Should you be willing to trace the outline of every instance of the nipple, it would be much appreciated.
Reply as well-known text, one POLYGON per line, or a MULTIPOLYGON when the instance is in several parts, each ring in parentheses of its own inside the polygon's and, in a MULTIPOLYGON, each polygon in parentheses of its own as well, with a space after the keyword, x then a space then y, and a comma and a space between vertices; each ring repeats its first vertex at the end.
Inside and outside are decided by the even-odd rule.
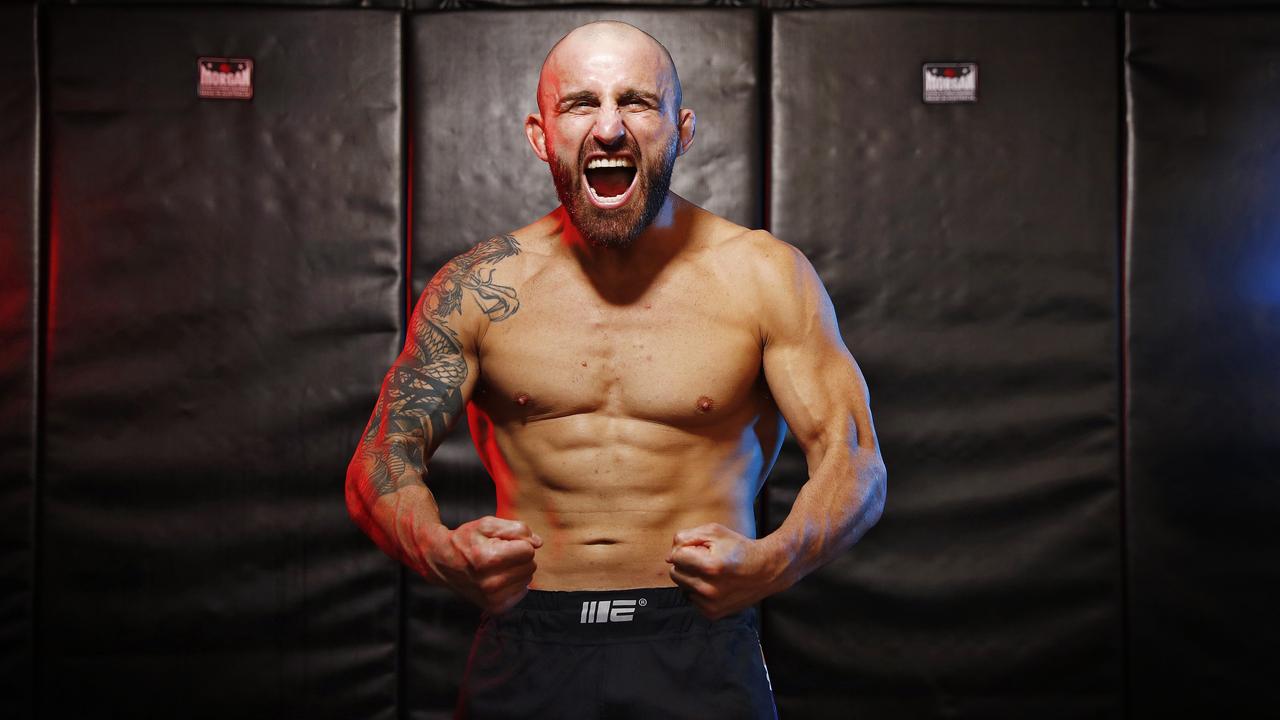
POLYGON ((524 406, 528 404, 530 398, 528 394, 524 392, 519 392, 515 397, 515 402, 520 406, 524 406))
POLYGON ((704 395, 699 397, 697 404, 698 411, 704 413, 710 412, 713 409, 714 403, 710 397, 704 395))

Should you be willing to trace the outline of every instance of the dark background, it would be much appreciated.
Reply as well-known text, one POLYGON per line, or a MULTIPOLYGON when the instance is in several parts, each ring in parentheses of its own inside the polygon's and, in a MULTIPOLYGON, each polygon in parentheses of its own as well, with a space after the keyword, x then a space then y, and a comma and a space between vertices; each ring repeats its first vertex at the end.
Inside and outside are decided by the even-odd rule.
MULTIPOLYGON (((565 31, 592 18, 627 19, 669 46, 700 124, 692 151, 677 162, 674 189, 704 207, 798 245, 822 274, 869 385, 891 488, 883 521, 849 554, 762 605, 764 646, 783 718, 1062 718, 1275 717, 1280 562, 1280 2, 676 2, 583 6, 563 2, 0 3, 0 715, 7 717, 447 718, 478 612, 386 559, 348 520, 343 500, 344 470, 403 335, 406 308, 441 262, 479 240, 526 224, 557 204, 548 172, 527 147, 522 130, 542 56, 565 31), (256 62, 252 102, 198 99, 197 56, 251 57, 256 62), (978 62, 978 103, 928 106, 921 101, 922 62, 978 62)), ((450 525, 493 511, 492 487, 461 427, 432 461, 430 481, 450 525)), ((806 475, 803 456, 789 440, 761 499, 764 528, 777 527, 806 475)))

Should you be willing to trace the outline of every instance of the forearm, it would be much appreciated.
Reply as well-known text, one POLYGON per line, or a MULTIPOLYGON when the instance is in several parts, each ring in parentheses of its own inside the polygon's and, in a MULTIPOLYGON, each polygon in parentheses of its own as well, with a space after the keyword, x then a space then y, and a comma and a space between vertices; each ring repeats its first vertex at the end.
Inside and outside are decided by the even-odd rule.
POLYGON ((346 484, 346 499, 349 512, 356 524, 389 556, 404 563, 430 579, 432 575, 424 558, 432 543, 439 539, 440 531, 448 531, 441 523, 438 507, 431 492, 422 480, 423 472, 415 467, 404 466, 394 482, 389 482, 383 464, 377 462, 376 453, 363 447, 349 467, 346 484))
POLYGON ((883 509, 886 487, 886 470, 877 450, 840 444, 823 452, 808 480, 801 488, 786 519, 778 529, 762 539, 772 551, 778 565, 778 589, 785 589, 816 569, 826 564, 855 544, 878 520, 883 509))
POLYGON ((349 467, 346 488, 347 503, 352 517, 386 554, 401 561, 430 583, 448 588, 490 612, 501 613, 509 609, 526 594, 536 568, 532 557, 543 541, 521 522, 488 516, 464 523, 453 531, 441 524, 437 503, 421 478, 426 468, 408 466, 394 483, 385 482, 388 478, 378 471, 386 467, 376 462, 380 455, 364 445, 349 467))

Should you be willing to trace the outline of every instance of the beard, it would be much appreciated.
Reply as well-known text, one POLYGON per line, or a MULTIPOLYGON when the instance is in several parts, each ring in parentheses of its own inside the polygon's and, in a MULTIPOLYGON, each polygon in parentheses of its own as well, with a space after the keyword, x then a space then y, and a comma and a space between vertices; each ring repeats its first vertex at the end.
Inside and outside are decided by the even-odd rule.
POLYGON ((621 207, 605 209, 595 206, 588 197, 583 167, 588 153, 599 150, 605 152, 593 142, 581 147, 575 166, 564 165, 555 153, 550 154, 550 165, 556 192, 571 221, 582 236, 594 246, 609 248, 627 248, 647 228, 661 210, 668 194, 678 148, 679 132, 675 130, 670 141, 658 156, 650 158, 641 155, 633 138, 628 137, 627 148, 636 160, 633 196, 621 207))

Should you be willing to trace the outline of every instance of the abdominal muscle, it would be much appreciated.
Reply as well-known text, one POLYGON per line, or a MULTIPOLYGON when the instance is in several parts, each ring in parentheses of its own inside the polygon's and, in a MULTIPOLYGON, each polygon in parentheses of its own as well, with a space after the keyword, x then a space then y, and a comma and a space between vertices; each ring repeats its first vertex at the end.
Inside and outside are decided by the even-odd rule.
POLYGON ((710 427, 683 429, 651 421, 589 413, 539 420, 498 424, 473 406, 470 413, 475 443, 496 484, 499 517, 521 520, 544 540, 535 557, 537 568, 530 588, 542 590, 575 590, 673 586, 665 560, 677 531, 717 522, 748 537, 754 537, 753 501, 761 480, 762 452, 751 428, 741 421, 710 427))

